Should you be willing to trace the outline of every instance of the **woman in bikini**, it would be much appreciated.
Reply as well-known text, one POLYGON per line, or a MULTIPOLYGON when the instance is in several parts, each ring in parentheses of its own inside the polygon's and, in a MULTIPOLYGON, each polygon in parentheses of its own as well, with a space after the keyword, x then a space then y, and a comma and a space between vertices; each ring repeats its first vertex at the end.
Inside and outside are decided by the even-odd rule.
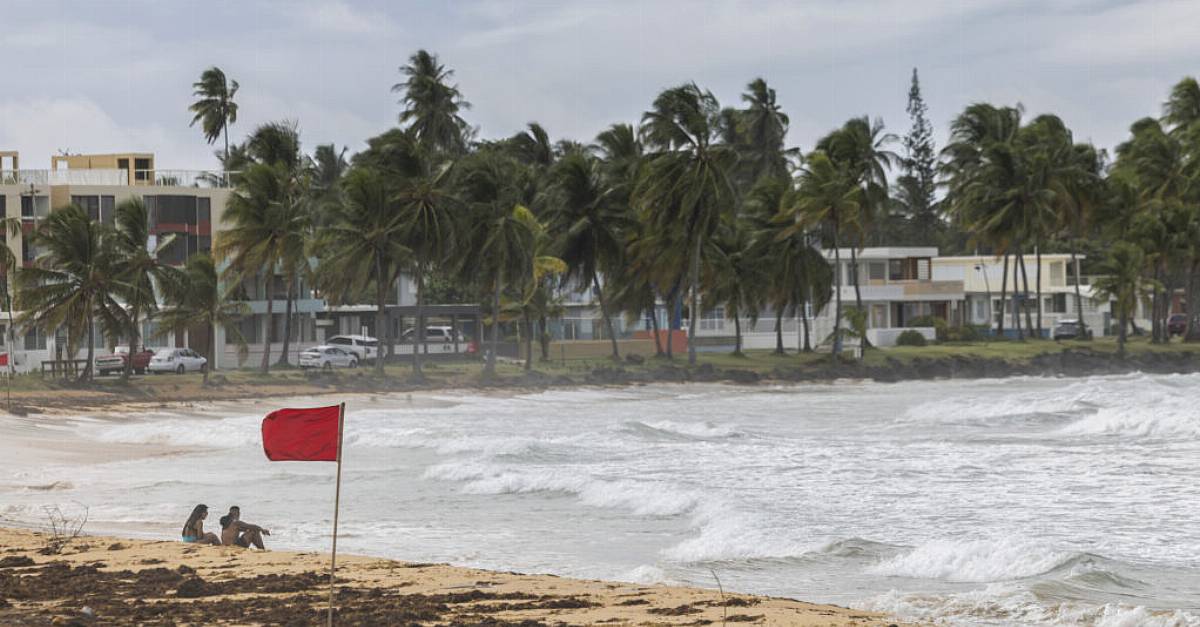
POLYGON ((203 529, 203 520, 207 517, 208 509, 206 505, 202 504, 197 504, 186 522, 182 530, 182 541, 190 543, 196 543, 217 545, 221 544, 220 540, 213 532, 205 533, 203 529))

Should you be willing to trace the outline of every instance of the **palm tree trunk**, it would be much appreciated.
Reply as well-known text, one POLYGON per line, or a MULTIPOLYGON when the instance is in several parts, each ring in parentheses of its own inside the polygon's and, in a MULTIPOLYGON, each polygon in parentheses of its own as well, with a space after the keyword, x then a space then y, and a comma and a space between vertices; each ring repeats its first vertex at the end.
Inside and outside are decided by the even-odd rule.
POLYGON ((525 335, 526 357, 524 367, 525 372, 528 373, 532 371, 533 355, 533 325, 532 321, 529 317, 527 312, 523 312, 522 315, 523 320, 522 324, 525 329, 525 335))
POLYGON ((261 367, 261 371, 265 374, 269 372, 270 364, 270 352, 274 327, 273 310, 273 279, 272 272, 268 271, 266 279, 265 294, 267 302, 266 317, 266 333, 263 344, 264 349, 261 367))
POLYGON ((95 334, 95 324, 94 317, 89 315, 88 324, 88 337, 87 360, 83 373, 81 373, 80 379, 85 380, 90 382, 94 380, 93 373, 95 334))
POLYGON ((206 345, 206 349, 209 361, 202 370, 202 383, 207 384, 210 372, 215 366, 216 361, 215 350, 215 338, 216 324, 210 321, 207 325, 208 331, 206 345))
POLYGON ((812 352, 810 336, 810 323, 808 318, 805 314, 803 308, 801 308, 800 316, 803 332, 803 344, 801 350, 806 353, 812 352))
MULTIPOLYGON (((1004 255, 1000 300, 1000 310, 996 325, 996 337, 1003 340, 1004 330, 1005 305, 1007 301, 1007 292, 1010 256, 1006 251, 1004 255)), ((989 311, 991 308, 991 303, 989 303, 989 311)))
POLYGON ((1190 342, 1200 341, 1200 303, 1198 299, 1200 295, 1197 284, 1200 270, 1200 257, 1193 256, 1189 265, 1190 271, 1186 278, 1187 324, 1184 336, 1184 342, 1190 342))
POLYGON ((285 299, 285 308, 284 337, 280 356, 277 365, 284 367, 290 366, 289 355, 290 338, 292 326, 293 310, 293 306, 295 298, 295 279, 290 276, 285 299))
POLYGON ((550 336, 548 330, 548 320, 547 316, 544 312, 540 314, 538 324, 539 329, 538 337, 541 353, 541 360, 544 362, 549 361, 550 357, 549 353, 550 347, 550 336))
POLYGON ((664 352, 660 336, 660 330, 657 315, 656 297, 655 299, 652 291, 649 311, 649 315, 651 323, 651 328, 654 338, 656 352, 656 356, 662 356, 664 352))
POLYGON ((742 356, 742 336, 740 324, 740 315, 734 314, 735 336, 735 348, 734 355, 742 356))
POLYGON ((677 284, 670 295, 670 309, 668 312, 668 333, 666 345, 666 355, 668 360, 674 360, 673 347, 673 341, 675 326, 673 320, 675 312, 679 310, 682 296, 679 292, 677 284))
POLYGON ((1075 274, 1075 290, 1076 312, 1080 327, 1080 334, 1082 339, 1088 339, 1088 333, 1084 317, 1084 312, 1081 291, 1081 286, 1080 263, 1077 257, 1077 240, 1071 237, 1070 246, 1071 262, 1073 266, 1075 274))
POLYGON ((1127 321, 1129 317, 1126 307, 1122 306, 1120 317, 1120 322, 1118 334, 1118 355, 1123 358, 1125 354, 1125 346, 1127 337, 1126 332, 1127 321))
MULTIPOLYGON (((1162 290, 1155 288, 1152 295, 1151 318, 1152 343, 1159 343, 1161 335, 1160 313, 1162 306, 1162 290)), ((1156 263, 1154 267, 1154 279, 1161 284, 1162 277, 1161 270, 1161 264, 1156 263)))
POLYGON ((417 341, 413 348, 412 374, 414 379, 419 380, 423 378, 422 361, 425 348, 424 290, 424 276, 425 264, 419 264, 416 272, 417 303, 416 320, 417 326, 415 334, 417 341))
POLYGON ((136 304, 131 306, 131 315, 132 319, 131 324, 129 350, 123 371, 123 379, 128 380, 132 372, 132 367, 133 357, 137 352, 137 347, 139 343, 139 317, 140 313, 136 304))
POLYGON ((851 257, 850 265, 854 279, 855 298, 856 308, 862 310, 862 302, 860 286, 860 277, 858 276, 857 251, 858 242, 856 241, 855 246, 852 247, 850 251, 851 257))
POLYGON ((493 296, 492 319, 491 348, 486 360, 484 373, 488 376, 494 376, 497 353, 498 349, 499 331, 500 296, 501 292, 502 274, 502 269, 498 269, 495 281, 493 296))
MULTIPOLYGON (((383 339, 384 335, 382 331, 386 330, 387 323, 386 318, 386 310, 387 290, 391 278, 385 274, 382 253, 375 252, 376 278, 376 334, 379 339, 383 339)), ((384 346, 379 344, 375 357, 374 368, 376 375, 383 376, 385 361, 383 352, 384 346)))
MULTIPOLYGON (((1032 321, 1032 313, 1028 307, 1022 306, 1025 317, 1025 327, 1029 336, 1035 338, 1040 337, 1041 332, 1040 328, 1034 329, 1032 321)), ((1018 257, 1024 288, 1024 295, 1027 295, 1029 291, 1029 283, 1023 253, 1018 257)))
POLYGON ((841 321, 842 317, 842 300, 841 296, 842 278, 843 270, 840 263, 839 236, 836 213, 834 214, 833 237, 833 244, 835 256, 834 272, 835 276, 835 306, 834 339, 832 353, 835 357, 840 356, 842 349, 841 321))
POLYGON ((1037 308, 1036 321, 1037 319, 1037 335, 1038 339, 1042 339, 1043 329, 1043 306, 1042 291, 1041 287, 1042 283, 1042 262, 1040 234, 1035 252, 1035 261, 1037 268, 1036 280, 1037 308))
POLYGON ((776 347, 774 353, 778 355, 782 355, 786 353, 784 346, 782 332, 782 326, 781 322, 783 314, 783 308, 781 307, 776 310, 776 317, 774 330, 776 337, 776 347))
POLYGON ((700 314, 698 296, 700 268, 700 255, 702 240, 698 233, 692 254, 690 278, 691 299, 688 341, 688 365, 693 366, 696 362, 696 352, 695 348, 697 325, 700 314))
POLYGON ((612 352, 612 359, 619 362, 620 358, 618 347, 618 343, 616 338, 614 325, 606 307, 601 287, 599 283, 597 274, 593 274, 592 280, 599 304, 600 310, 610 336, 612 352))
POLYGON ((1021 253, 1019 244, 1014 253, 1012 280, 1012 303, 1013 307, 1012 316, 1012 323, 1018 340, 1024 340, 1024 336, 1021 325, 1020 314, 1020 307, 1018 297, 1018 293, 1020 289, 1019 276, 1021 253))

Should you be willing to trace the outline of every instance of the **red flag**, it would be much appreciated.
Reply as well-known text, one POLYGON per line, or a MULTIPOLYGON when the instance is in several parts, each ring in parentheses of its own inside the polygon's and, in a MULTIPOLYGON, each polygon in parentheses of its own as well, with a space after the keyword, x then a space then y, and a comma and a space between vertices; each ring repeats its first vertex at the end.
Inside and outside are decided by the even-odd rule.
POLYGON ((267 415, 262 424, 263 449, 268 459, 272 461, 338 461, 340 405, 327 407, 280 409, 267 415))

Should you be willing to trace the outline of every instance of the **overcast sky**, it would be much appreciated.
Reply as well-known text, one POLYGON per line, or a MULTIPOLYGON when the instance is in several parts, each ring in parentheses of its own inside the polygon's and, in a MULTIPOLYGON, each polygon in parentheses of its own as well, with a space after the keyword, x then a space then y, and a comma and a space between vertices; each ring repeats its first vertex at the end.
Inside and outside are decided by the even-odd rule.
POLYGON ((395 124, 398 107, 390 87, 401 79, 396 69, 419 47, 438 53, 474 107, 465 115, 487 137, 508 136, 536 119, 554 136, 586 141, 612 122, 635 122, 662 88, 693 80, 714 92, 723 104, 737 105, 745 83, 760 75, 778 90, 778 100, 793 122, 788 142, 808 150, 819 136, 854 115, 880 116, 892 132, 903 133, 909 125, 904 109, 911 69, 917 67, 940 145, 951 118, 969 102, 1022 103, 1029 115, 1050 111, 1061 115, 1080 138, 1111 149, 1138 117, 1157 114, 1170 87, 1183 76, 1200 74, 1200 0, 1009 0, 815 0, 739 2, 535 2, 207 1, 203 2, 0 0, 0 148, 21 150, 24 168, 44 168, 59 149, 74 152, 155 151, 160 169, 214 168, 217 164, 197 128, 188 128, 192 84, 204 68, 216 64, 239 82, 240 119, 230 138, 238 141, 258 123, 284 118, 299 121, 305 149, 332 141, 358 151, 365 139, 395 124))

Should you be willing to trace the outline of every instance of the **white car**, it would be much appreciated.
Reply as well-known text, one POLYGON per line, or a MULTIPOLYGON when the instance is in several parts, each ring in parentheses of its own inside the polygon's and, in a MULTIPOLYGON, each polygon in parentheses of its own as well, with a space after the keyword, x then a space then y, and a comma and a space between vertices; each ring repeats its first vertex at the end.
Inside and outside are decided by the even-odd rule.
MULTIPOLYGON (((460 331, 456 331, 450 326, 427 326, 425 331, 424 340, 426 354, 453 353, 469 353, 474 351, 473 346, 460 331)), ((416 328, 409 328, 402 335, 399 343, 396 347, 396 354, 404 355, 411 354, 416 345, 416 328)))
POLYGON ((188 348, 160 348, 155 353, 148 365, 148 370, 153 373, 174 372, 180 375, 190 371, 197 372, 203 372, 207 367, 207 359, 188 348))
POLYGON ((358 360, 356 356, 336 346, 323 345, 304 350, 299 354, 299 364, 301 368, 319 368, 327 370, 334 368, 357 368, 358 360))
POLYGON ((376 338, 360 335, 339 335, 328 339, 327 344, 341 349, 355 356, 359 362, 365 362, 375 358, 378 354, 379 344, 376 338))

